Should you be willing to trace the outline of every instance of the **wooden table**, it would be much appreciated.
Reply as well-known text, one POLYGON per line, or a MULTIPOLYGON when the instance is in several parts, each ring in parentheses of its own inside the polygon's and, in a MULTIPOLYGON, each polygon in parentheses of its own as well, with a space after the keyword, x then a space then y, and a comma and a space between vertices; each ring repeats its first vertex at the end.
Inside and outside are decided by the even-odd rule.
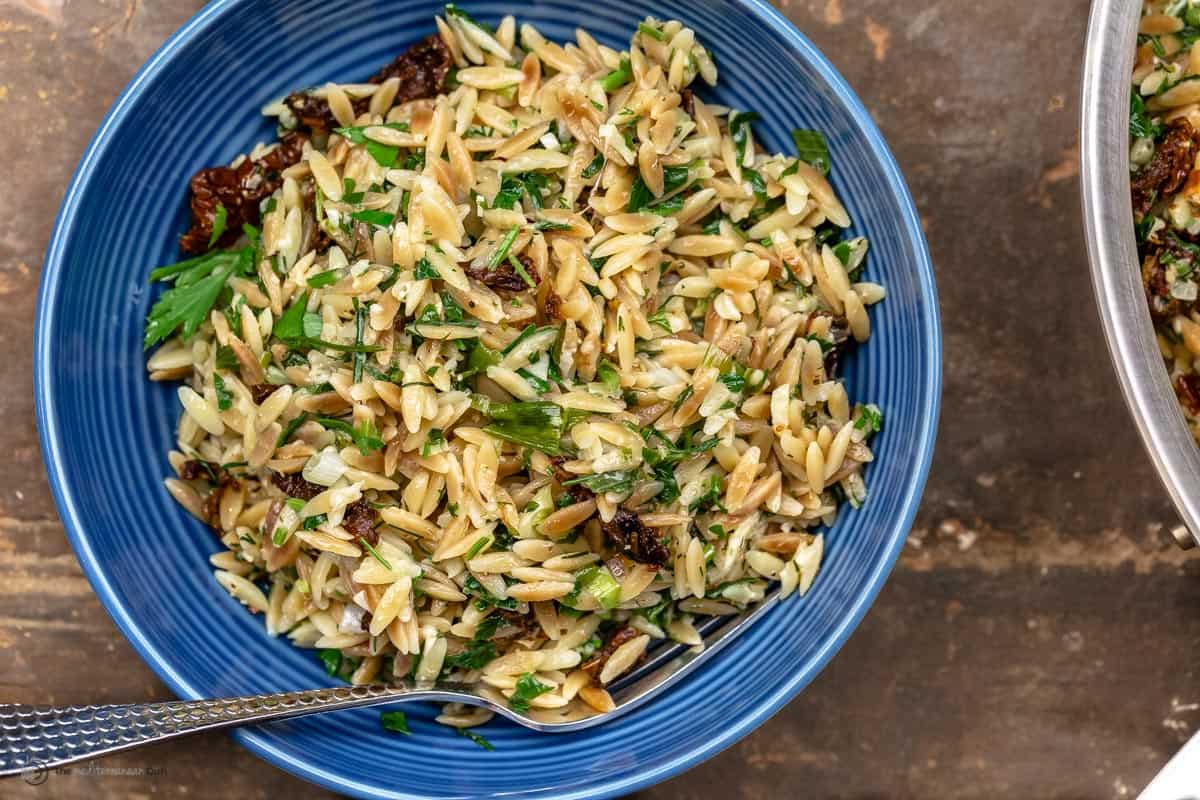
MULTIPOLYGON (((640 798, 899 797, 940 798, 1120 798, 1134 796, 1200 721, 1200 690, 1193 667, 1200 643, 1200 565, 1165 539, 1174 518, 1121 402, 1092 306, 1078 209, 1077 86, 1088 3, 1020 0, 1007 4, 873 0, 784 0, 782 9, 839 67, 872 109, 908 177, 932 244, 944 313, 946 375, 942 432, 922 512, 898 568, 858 632, 809 689, 753 735, 701 767, 642 794, 640 798)), ((39 271, 51 224, 71 170, 110 102, 144 59, 201 4, 198 0, 0 0, 0 116, 6 136, 0 155, 0 421, 0 698, 16 702, 75 703, 165 699, 168 693, 120 636, 94 596, 63 535, 43 473, 35 428, 30 346, 39 271)), ((3 797, 192 798, 311 796, 322 794, 215 734, 125 754, 34 786, 4 782, 3 797)))

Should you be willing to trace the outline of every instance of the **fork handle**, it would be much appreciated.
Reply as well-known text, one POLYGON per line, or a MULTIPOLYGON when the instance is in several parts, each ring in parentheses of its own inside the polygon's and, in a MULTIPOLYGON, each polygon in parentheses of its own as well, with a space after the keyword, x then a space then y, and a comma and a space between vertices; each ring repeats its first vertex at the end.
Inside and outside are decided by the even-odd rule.
POLYGON ((424 693, 405 686, 338 686, 340 687, 233 698, 120 705, 56 706, 0 705, 0 777, 24 774, 32 783, 56 767, 192 733, 282 719, 312 713, 381 704, 424 693))

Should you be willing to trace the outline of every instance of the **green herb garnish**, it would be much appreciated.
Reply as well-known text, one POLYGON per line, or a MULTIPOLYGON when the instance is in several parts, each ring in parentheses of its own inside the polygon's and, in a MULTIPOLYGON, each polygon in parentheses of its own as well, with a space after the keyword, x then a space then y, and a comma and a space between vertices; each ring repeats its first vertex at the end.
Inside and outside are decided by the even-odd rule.
POLYGON ((595 493, 613 492, 622 494, 631 491, 638 475, 635 470, 618 470, 581 476, 565 481, 563 485, 582 485, 595 493))
POLYGON ((495 270, 507 257, 509 252, 519 233, 519 227, 512 227, 508 232, 493 253, 488 263, 489 270, 495 270))
POLYGON ((237 250, 214 251, 201 256, 156 269, 150 273, 150 282, 173 282, 172 286, 156 301, 147 318, 143 342, 144 350, 166 339, 178 331, 184 339, 190 338, 207 319, 229 279, 236 275, 248 275, 253 273, 255 248, 248 247, 237 250))
POLYGON ((1135 87, 1131 93, 1129 131, 1131 136, 1135 138, 1157 138, 1163 131, 1163 125, 1147 113, 1144 100, 1135 87))
POLYGON ((470 740, 480 747, 488 751, 494 751, 494 747, 486 738, 479 734, 468 729, 456 728, 457 734, 470 740))
POLYGON ((697 513, 714 507, 724 511, 724 506, 719 502, 722 494, 721 476, 717 474, 711 474, 703 485, 702 493, 688 506, 689 513, 697 513))
POLYGON ((434 448, 439 448, 445 444, 446 440, 442 429, 433 428, 428 432, 426 440, 422 447, 421 452, 422 456, 426 457, 430 455, 434 448))
POLYGON ((870 433, 878 432, 882 430, 883 424, 883 417, 882 412, 871 406, 862 406, 859 417, 856 421, 854 427, 858 430, 864 430, 870 433))
POLYGON ((364 222, 379 227, 389 227, 394 221, 396 215, 379 210, 361 210, 351 213, 351 219, 364 222))
POLYGON ((388 561, 363 537, 359 536, 359 541, 372 557, 386 569, 390 571, 392 567, 388 561))
POLYGON ((390 732, 399 733, 406 735, 412 735, 408 725, 405 712, 399 711, 392 711, 380 713, 380 721, 382 728, 390 732))
POLYGON ((422 257, 415 266, 414 278, 418 280, 429 279, 440 279, 441 275, 427 258, 422 257))
POLYGON ((648 36, 658 41, 665 41, 666 36, 664 32, 658 28, 645 22, 643 22, 638 24, 637 32, 648 36))
POLYGON ((339 270, 334 269, 315 274, 306 281, 308 287, 313 288, 320 288, 334 284, 339 280, 339 270))
POLYGON ((215 391, 217 396, 219 409, 223 411, 231 408, 233 400, 232 392, 227 389, 224 381, 220 375, 214 373, 213 378, 215 391))
POLYGON ((317 656, 324 666, 326 673, 331 676, 337 676, 340 670, 342 659, 342 655, 340 651, 336 649, 323 649, 317 652, 317 656))
POLYGON ((463 590, 469 595, 475 598, 475 608, 480 611, 485 611, 492 606, 508 610, 515 610, 518 602, 512 598, 499 598, 489 592, 472 574, 464 581, 463 590))
POLYGON ((510 707, 518 711, 528 711, 530 701, 552 689, 551 685, 544 684, 536 680, 532 673, 524 673, 518 680, 513 694, 509 699, 510 707))
POLYGON ((374 451, 381 450, 385 444, 381 438, 372 421, 366 420, 355 427, 343 420, 327 417, 317 417, 316 421, 328 429, 340 432, 350 437, 361 454, 365 456, 374 451))
POLYGON ((227 224, 227 219, 228 213, 226 207, 219 202, 215 212, 211 234, 207 245, 210 250, 213 247, 225 232, 227 224))
POLYGON ((291 437, 296 431, 309 417, 308 412, 302 412, 293 418, 285 425, 278 438, 276 444, 277 448, 282 447, 291 437))
POLYGON ((632 71, 630 61, 627 56, 622 56, 619 67, 606 75, 601 81, 601 85, 606 93, 612 93, 618 90, 632 79, 632 71))
POLYGON ((823 174, 828 174, 831 168, 831 160, 827 143, 823 135, 818 131, 807 129, 796 129, 791 132, 797 151, 798 158, 808 163, 823 174))
POLYGON ((564 451, 561 440, 568 426, 568 415, 563 408, 554 403, 544 401, 497 403, 477 398, 476 408, 491 419, 491 423, 483 428, 485 432, 510 442, 532 448, 553 456, 562 455, 564 451))
POLYGON ((582 178, 586 180, 590 179, 599 173, 603 167, 604 163, 604 154, 597 154, 590 163, 586 166, 582 172, 582 178))
POLYGON ((608 391, 614 393, 620 391, 620 376, 616 366, 606 359, 601 359, 597 366, 596 375, 608 391))
POLYGON ((751 123, 760 119, 760 115, 755 112, 736 112, 730 115, 728 123, 728 129, 735 148, 738 163, 742 163, 752 132, 751 123))

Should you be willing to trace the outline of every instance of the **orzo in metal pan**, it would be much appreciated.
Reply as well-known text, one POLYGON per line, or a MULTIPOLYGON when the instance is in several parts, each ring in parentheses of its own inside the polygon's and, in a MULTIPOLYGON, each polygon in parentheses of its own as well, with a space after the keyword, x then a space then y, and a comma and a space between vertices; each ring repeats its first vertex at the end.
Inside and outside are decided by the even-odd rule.
POLYGON ((1200 373, 1196 370, 1200 352, 1200 310, 1198 290, 1200 259, 1200 170, 1196 170, 1196 158, 1200 151, 1200 48, 1192 47, 1200 36, 1200 5, 1177 1, 1145 3, 1139 24, 1138 47, 1132 79, 1130 126, 1131 193, 1142 278, 1159 344, 1181 407, 1194 437, 1200 438, 1200 373))

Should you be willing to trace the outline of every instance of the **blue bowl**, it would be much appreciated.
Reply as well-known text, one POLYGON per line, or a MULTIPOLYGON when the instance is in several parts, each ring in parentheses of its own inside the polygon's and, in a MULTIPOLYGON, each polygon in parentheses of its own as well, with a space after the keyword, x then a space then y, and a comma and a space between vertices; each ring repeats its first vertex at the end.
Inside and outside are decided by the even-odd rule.
MULTIPOLYGON (((162 487, 178 411, 172 387, 147 382, 140 334, 151 299, 145 280, 151 267, 177 259, 176 237, 186 226, 186 180, 199 167, 223 163, 273 134, 257 110, 266 102, 300 86, 362 79, 432 29, 438 3, 364 0, 216 0, 176 33, 137 74, 97 131, 66 193, 44 266, 36 327, 36 393, 42 446, 56 502, 79 560, 116 623, 155 672, 179 697, 194 698, 291 690, 331 684, 313 655, 265 634, 261 618, 250 615, 214 583, 206 557, 221 548, 211 533, 175 504, 162 487)), ((810 594, 783 603, 717 658, 651 703, 609 724, 574 734, 537 734, 499 720, 481 730, 497 749, 490 753, 432 721, 432 707, 408 706, 414 736, 396 736, 380 729, 378 711, 364 710, 278 723, 233 734, 251 751, 295 774, 340 792, 363 797, 440 798, 498 795, 546 799, 607 797, 637 790, 695 765, 745 736, 809 683, 859 623, 888 574, 910 527, 926 477, 936 430, 941 382, 939 321, 932 268, 914 207, 899 171, 868 113, 827 60, 777 12, 759 0, 700 0, 684 5, 655 0, 530 0, 520 6, 521 18, 561 41, 582 23, 604 44, 626 47, 630 31, 643 16, 681 17, 714 53, 721 73, 717 101, 764 114, 756 133, 772 150, 791 152, 789 129, 809 126, 827 134, 833 157, 832 181, 862 233, 872 240, 867 275, 887 286, 889 299, 872 310, 874 336, 848 360, 846 375, 852 399, 879 402, 887 416, 866 476, 871 496, 861 511, 846 511, 827 536, 827 563, 810 594)), ((494 24, 512 6, 508 2, 465 2, 471 14, 494 24)))

